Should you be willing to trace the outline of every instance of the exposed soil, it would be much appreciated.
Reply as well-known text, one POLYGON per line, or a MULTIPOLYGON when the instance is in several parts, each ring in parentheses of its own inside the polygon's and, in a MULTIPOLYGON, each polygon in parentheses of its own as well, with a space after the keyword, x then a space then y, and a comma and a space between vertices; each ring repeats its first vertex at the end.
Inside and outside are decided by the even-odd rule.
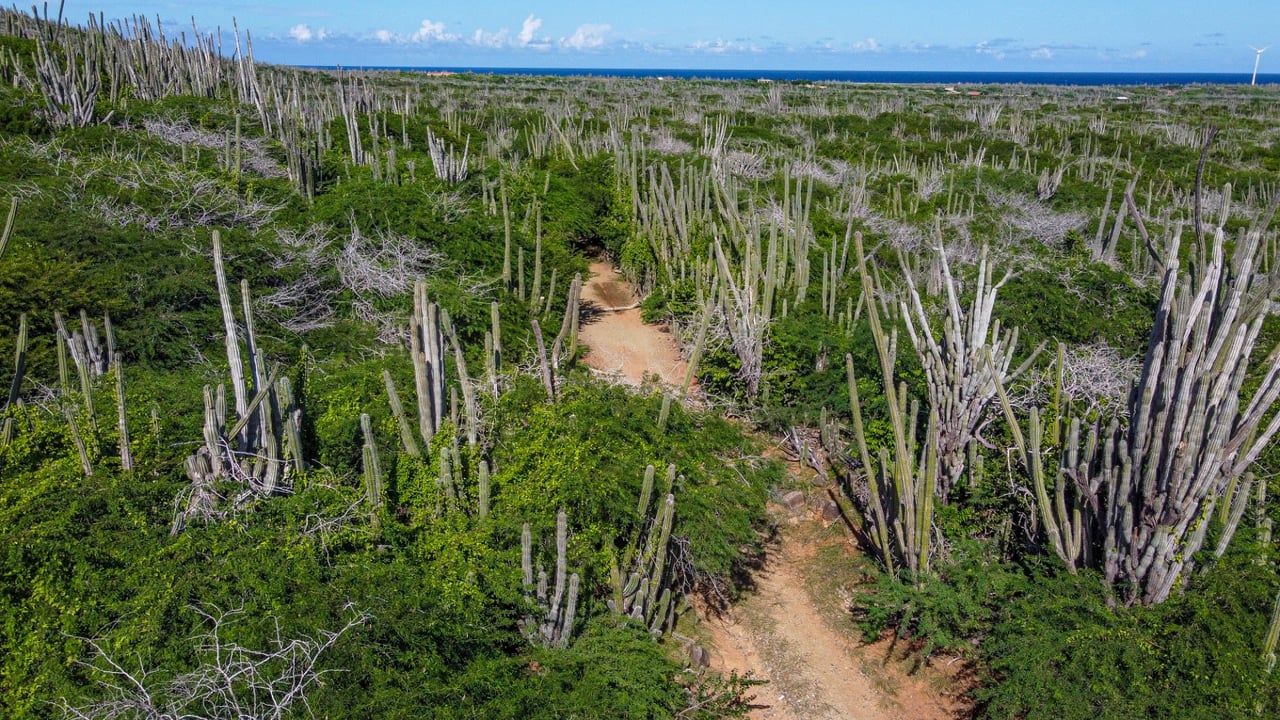
MULTIPOLYGON (((770 682, 754 689, 756 707, 749 716, 758 720, 943 720, 964 716, 962 667, 926 667, 914 674, 889 642, 862 644, 840 599, 818 592, 818 587, 832 588, 830 573, 816 559, 819 553, 837 552, 837 566, 852 568, 857 554, 846 534, 823 532, 821 522, 803 509, 798 514, 775 508, 781 523, 780 541, 768 551, 766 566, 754 578, 757 587, 723 616, 701 614, 700 639, 710 646, 712 670, 750 674, 770 682)), ((632 289, 607 262, 592 264, 592 276, 582 289, 592 320, 583 326, 580 337, 590 349, 584 360, 589 367, 620 382, 637 385, 654 376, 667 386, 680 386, 687 371, 674 339, 663 327, 643 323, 632 289)), ((797 481, 803 471, 793 465, 797 481)))
POLYGON ((580 330, 580 340, 590 348, 583 362, 598 373, 610 376, 618 381, 637 386, 655 375, 663 385, 678 387, 684 382, 687 365, 681 358, 675 339, 661 326, 645 324, 632 289, 608 262, 595 262, 591 267, 592 276, 584 285, 581 297, 583 301, 591 303, 590 312, 585 314, 592 318, 580 330))
POLYGON ((846 538, 816 539, 815 530, 821 522, 804 514, 786 520, 777 545, 770 549, 765 569, 754 576, 756 588, 723 616, 704 618, 704 626, 710 637, 712 668, 723 673, 749 671, 771 682, 755 689, 754 709, 749 717, 759 720, 803 720, 811 718, 838 720, 944 720, 965 716, 967 707, 962 695, 964 664, 937 662, 931 667, 915 668, 902 649, 888 640, 871 643, 861 642, 850 618, 837 598, 816 599, 812 591, 816 575, 827 571, 813 558, 821 547, 837 544, 848 563, 854 563, 856 551, 846 538))

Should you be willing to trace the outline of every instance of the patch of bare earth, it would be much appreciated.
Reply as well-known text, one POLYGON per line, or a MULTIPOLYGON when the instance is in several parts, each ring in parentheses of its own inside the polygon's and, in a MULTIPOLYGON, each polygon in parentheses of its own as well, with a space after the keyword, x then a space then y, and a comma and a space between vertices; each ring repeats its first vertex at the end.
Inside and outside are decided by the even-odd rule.
POLYGON ((584 285, 581 298, 595 305, 595 317, 581 328, 579 338, 590 350, 583 360, 588 367, 629 385, 638 386, 648 377, 656 375, 664 385, 678 387, 683 383, 687 367, 681 357, 675 338, 661 326, 647 324, 642 321, 638 301, 629 285, 608 262, 595 262, 590 268, 592 275, 584 285))
MULTIPOLYGON (((967 714, 963 696, 963 664, 939 662, 923 667, 913 667, 912 656, 889 642, 862 643, 840 596, 856 578, 857 551, 839 526, 827 526, 801 509, 799 514, 773 508, 779 514, 780 540, 769 551, 764 569, 754 577, 756 587, 721 617, 702 615, 702 628, 692 631, 711 647, 711 669, 724 673, 751 674, 769 683, 753 688, 756 706, 749 717, 759 720, 949 720, 967 714)), ((592 264, 592 276, 583 288, 582 299, 593 303, 599 312, 579 333, 589 350, 584 362, 596 372, 635 386, 655 375, 667 386, 680 386, 686 370, 674 338, 664 328, 643 323, 632 289, 607 262, 592 264)), ((792 470, 798 482, 803 471, 793 463, 792 470)))
POLYGON ((726 674, 751 672, 770 683, 753 689, 756 696, 750 717, 759 720, 802 720, 813 718, 852 720, 947 720, 966 716, 968 708, 963 696, 965 665, 937 658, 931 666, 919 666, 908 650, 887 640, 863 643, 839 595, 830 591, 838 582, 835 574, 852 576, 857 553, 843 533, 824 529, 820 521, 804 514, 784 519, 778 543, 770 548, 764 569, 753 577, 757 586, 724 615, 703 620, 711 644, 712 668, 726 674), (845 562, 846 568, 832 568, 832 562, 845 562))

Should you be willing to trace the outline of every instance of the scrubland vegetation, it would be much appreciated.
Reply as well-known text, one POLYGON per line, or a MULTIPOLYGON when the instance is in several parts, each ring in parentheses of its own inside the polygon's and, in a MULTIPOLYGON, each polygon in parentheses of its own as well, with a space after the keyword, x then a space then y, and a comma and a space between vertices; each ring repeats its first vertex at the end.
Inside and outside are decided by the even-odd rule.
POLYGON ((724 717, 744 714, 754 679, 716 677, 689 665, 681 623, 693 622, 691 603, 721 609, 746 590, 771 533, 764 505, 783 474, 760 438, 785 436, 793 454, 832 477, 877 578, 857 588, 847 622, 913 641, 924 663, 939 649, 966 654, 979 670, 974 713, 988 718, 1267 717, 1279 708, 1280 591, 1273 535, 1280 327, 1274 315, 1280 186, 1280 96, 1273 87, 979 88, 977 97, 936 87, 330 72, 256 65, 243 35, 231 48, 200 32, 132 23, 74 28, 6 10, 0 19, 0 197, 12 199, 0 249, 0 384, 0 706, 7 717, 724 717), (696 387, 620 390, 582 368, 578 329, 596 310, 576 300, 589 257, 607 255, 641 288, 646 316, 673 329, 696 372, 696 387))

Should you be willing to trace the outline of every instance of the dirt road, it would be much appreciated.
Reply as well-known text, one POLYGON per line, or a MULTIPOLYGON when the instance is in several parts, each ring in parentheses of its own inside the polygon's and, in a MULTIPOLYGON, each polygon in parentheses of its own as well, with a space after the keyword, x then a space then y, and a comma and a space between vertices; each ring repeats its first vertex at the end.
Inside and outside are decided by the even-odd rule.
MULTIPOLYGON (((705 617, 702 633, 708 635, 713 669, 723 672, 751 673, 770 682, 755 689, 757 707, 750 716, 756 720, 946 720, 957 717, 963 706, 945 675, 929 672, 909 676, 884 643, 867 645, 858 641, 850 618, 833 605, 840 601, 828 597, 820 607, 812 591, 815 575, 824 571, 810 563, 818 549, 812 531, 820 522, 803 511, 786 517, 780 543, 770 550, 765 570, 755 576, 756 588, 722 617, 705 617)), ((580 337, 591 349, 583 361, 596 372, 636 386, 652 375, 668 386, 680 386, 687 371, 674 339, 664 328, 643 323, 632 289, 607 262, 592 264, 592 277, 584 286, 582 297, 600 309, 592 322, 583 326, 580 337)), ((835 542, 848 542, 837 535, 835 542)))

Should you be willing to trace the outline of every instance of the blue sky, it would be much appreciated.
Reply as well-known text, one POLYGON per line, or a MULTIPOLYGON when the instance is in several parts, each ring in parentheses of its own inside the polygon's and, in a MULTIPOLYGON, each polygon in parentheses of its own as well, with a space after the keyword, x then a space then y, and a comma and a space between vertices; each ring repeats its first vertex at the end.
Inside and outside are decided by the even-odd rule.
MULTIPOLYGON (((285 0, 265 4, 226 0, 198 2, 70 2, 65 12, 72 22, 84 23, 90 13, 103 12, 108 19, 140 14, 161 19, 168 30, 190 29, 192 16, 203 31, 230 27, 233 18, 252 33, 255 57, 268 62, 317 65, 386 66, 718 68, 764 69, 1252 72, 1255 47, 1280 44, 1280 2, 1269 0, 1093 0, 1021 1, 855 0, 820 2, 809 0, 645 0, 623 3, 588 3, 551 0, 444 2, 285 0)), ((1261 58, 1261 73, 1280 72, 1279 48, 1261 58)))

